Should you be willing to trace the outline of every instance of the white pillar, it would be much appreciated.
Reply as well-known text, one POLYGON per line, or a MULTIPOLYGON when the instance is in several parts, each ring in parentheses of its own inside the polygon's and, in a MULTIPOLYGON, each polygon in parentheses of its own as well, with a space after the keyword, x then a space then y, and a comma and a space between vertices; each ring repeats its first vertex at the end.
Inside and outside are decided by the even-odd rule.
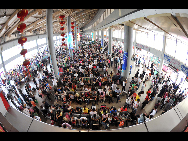
POLYGON ((97 40, 99 43, 99 29, 97 32, 97 40))
POLYGON ((163 43, 162 54, 160 58, 159 72, 160 74, 161 72, 164 61, 164 56, 166 43, 166 34, 164 34, 163 37, 163 43))
POLYGON ((109 37, 108 46, 108 54, 112 54, 112 29, 110 27, 108 30, 109 35, 108 33, 109 37))
MULTIPOLYGON (((68 35, 67 39, 67 43, 68 49, 69 47, 68 40, 69 36, 69 32, 71 32, 71 19, 69 15, 67 18, 67 35, 68 35)), ((69 49, 69 55, 70 53, 70 58, 73 59, 73 54, 72 49, 69 49)))
POLYGON ((75 38, 75 50, 79 49, 78 48, 77 33, 77 30, 76 21, 74 22, 75 30, 75 34, 74 32, 75 36, 74 35, 75 38))
POLYGON ((103 49, 104 45, 104 32, 102 28, 101 30, 101 46, 103 49))
POLYGON ((58 72, 59 73, 58 69, 57 64, 55 53, 53 38, 53 30, 52 17, 53 9, 47 9, 46 12, 47 13, 46 16, 46 29, 47 27, 46 32, 47 30, 48 44, 49 50, 52 61, 52 65, 54 70, 55 76, 57 78, 59 78, 58 72))
POLYGON ((128 78, 129 76, 130 66, 132 54, 133 40, 133 31, 132 27, 131 27, 124 25, 124 51, 128 52, 127 65, 126 70, 123 70, 122 75, 123 77, 128 78))

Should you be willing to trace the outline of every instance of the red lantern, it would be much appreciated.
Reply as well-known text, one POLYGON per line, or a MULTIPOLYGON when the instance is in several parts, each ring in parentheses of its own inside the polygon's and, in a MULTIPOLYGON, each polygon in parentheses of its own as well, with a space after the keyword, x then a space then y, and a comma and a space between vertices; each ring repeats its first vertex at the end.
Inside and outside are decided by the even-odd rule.
POLYGON ((23 63, 24 66, 28 66, 30 63, 30 61, 26 59, 23 63))
POLYGON ((64 37, 65 33, 63 33, 60 35, 64 37))
POLYGON ((27 49, 22 49, 20 53, 22 55, 25 57, 26 52, 27 54, 27 49))
POLYGON ((65 25, 65 21, 60 21, 60 24, 62 27, 64 23, 65 25))
POLYGON ((66 38, 62 38, 62 41, 66 40, 64 39, 66 38))
POLYGON ((21 44, 22 47, 23 45, 27 40, 27 38, 25 37, 21 37, 18 39, 18 43, 21 44))
POLYGON ((20 31, 21 34, 26 27, 26 24, 24 23, 22 23, 18 25, 17 30, 20 31))
POLYGON ((72 25, 74 25, 74 22, 71 22, 72 25))
POLYGON ((72 29, 74 29, 74 26, 71 26, 72 29))
POLYGON ((72 32, 73 37, 74 35, 74 33, 72 32))
POLYGON ((64 29, 64 27, 62 27, 59 29, 63 31, 64 29))
POLYGON ((64 15, 60 15, 59 17, 62 21, 65 16, 64 15))
POLYGON ((24 9, 22 9, 22 10, 18 12, 17 17, 20 18, 20 21, 24 21, 24 17, 26 17, 28 13, 28 10, 24 9))
POLYGON ((65 43, 62 43, 62 46, 65 46, 65 43))

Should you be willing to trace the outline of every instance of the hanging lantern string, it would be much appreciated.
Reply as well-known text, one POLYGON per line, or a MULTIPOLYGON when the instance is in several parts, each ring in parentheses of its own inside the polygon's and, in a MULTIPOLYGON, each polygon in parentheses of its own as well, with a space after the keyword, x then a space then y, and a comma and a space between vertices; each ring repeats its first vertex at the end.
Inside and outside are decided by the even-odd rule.
MULTIPOLYGON (((27 53, 27 49, 26 48, 25 50, 23 45, 27 40, 27 38, 25 37, 23 37, 23 31, 26 27, 26 25, 24 22, 23 24, 24 18, 25 17, 28 15, 28 11, 27 9, 23 9, 21 10, 17 13, 17 17, 20 18, 20 22, 22 22, 22 23, 18 25, 17 30, 20 31, 21 35, 22 36, 18 39, 18 43, 21 44, 22 48, 21 53, 20 51, 21 56, 22 54, 24 58, 23 66, 26 66, 27 69, 29 64, 30 64, 30 61, 26 59, 25 54, 27 53)), ((26 76, 29 74, 29 68, 27 73, 26 71, 25 73, 25 77, 26 76)))

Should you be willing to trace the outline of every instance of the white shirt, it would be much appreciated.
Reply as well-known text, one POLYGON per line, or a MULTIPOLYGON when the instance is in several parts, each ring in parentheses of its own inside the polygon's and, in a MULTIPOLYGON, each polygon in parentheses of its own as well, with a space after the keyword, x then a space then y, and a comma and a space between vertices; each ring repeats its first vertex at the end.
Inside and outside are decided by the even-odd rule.
POLYGON ((34 66, 34 70, 37 70, 37 66, 34 66))
POLYGON ((92 68, 92 64, 89 64, 89 68, 92 68))
POLYGON ((141 84, 141 78, 138 78, 138 85, 140 81, 141 84))
POLYGON ((112 89, 114 92, 117 86, 116 84, 112 84, 112 89))
POLYGON ((123 85, 124 87, 126 83, 124 82, 126 81, 123 81, 123 85))
POLYGON ((40 121, 40 117, 39 116, 35 116, 34 118, 39 121, 40 121))
POLYGON ((134 108, 138 108, 136 107, 140 106, 140 101, 138 104, 137 101, 135 101, 134 104, 134 108))
POLYGON ((57 86, 57 80, 55 79, 51 81, 53 81, 53 86, 57 86))
POLYGON ((127 100, 126 98, 126 103, 131 104, 131 98, 129 96, 127 100))
POLYGON ((97 60, 94 60, 94 64, 97 64, 97 60))
POLYGON ((73 75, 76 77, 79 75, 77 73, 73 75))
POLYGON ((24 113, 29 116, 30 116, 30 113, 28 109, 26 107, 23 111, 23 113, 24 113))
POLYGON ((92 115, 97 114, 97 112, 95 111, 91 111, 90 114, 90 115, 94 116, 92 115))
POLYGON ((151 114, 149 114, 154 116, 156 114, 157 110, 153 110, 151 114))

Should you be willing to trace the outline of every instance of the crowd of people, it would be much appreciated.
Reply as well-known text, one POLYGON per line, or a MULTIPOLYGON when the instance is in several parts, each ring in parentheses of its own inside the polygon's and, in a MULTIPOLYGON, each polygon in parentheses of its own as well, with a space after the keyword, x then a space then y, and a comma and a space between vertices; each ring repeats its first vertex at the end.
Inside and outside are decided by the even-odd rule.
POLYGON ((100 129, 101 126, 105 129, 112 127, 124 127, 146 121, 154 117, 157 112, 157 109, 163 109, 163 113, 170 109, 181 101, 186 97, 179 90, 177 85, 170 82, 170 76, 167 76, 162 73, 154 73, 153 63, 149 64, 141 64, 138 56, 134 58, 136 66, 141 67, 143 71, 139 69, 135 74, 130 83, 124 78, 122 78, 121 73, 123 61, 123 52, 121 47, 113 46, 113 51, 111 55, 107 54, 108 43, 104 41, 104 47, 101 47, 100 42, 96 43, 86 44, 79 44, 79 49, 73 51, 73 61, 67 51, 67 49, 62 47, 56 48, 56 58, 60 77, 58 80, 54 75, 51 62, 50 61, 50 56, 43 60, 43 55, 39 55, 35 58, 31 59, 29 67, 19 66, 17 70, 13 70, 13 73, 8 73, 7 78, 4 84, 12 88, 6 96, 18 109, 27 115, 41 121, 40 112, 46 118, 50 119, 51 124, 69 129, 83 127, 81 128, 100 129), (140 106, 141 111, 151 100, 156 100, 155 105, 149 114, 144 112, 139 115, 137 114, 137 110, 140 106), (114 106, 114 103, 121 102, 122 98, 126 97, 126 102, 120 107, 114 106), (38 95, 42 100, 42 105, 38 105, 38 100, 34 94, 37 90, 38 95), (146 85, 146 81, 151 81, 151 85, 147 91, 144 91, 146 85), (23 78, 26 94, 21 88, 21 82, 23 78), (109 68, 117 68, 117 74, 113 71, 108 71, 109 68), (141 103, 140 98, 146 93, 145 100, 141 103), (31 89, 30 81, 34 81, 35 87, 31 89), (104 103, 111 103, 112 106, 108 107, 104 103), (129 89, 126 93, 125 88, 129 84, 129 89), (10 84, 10 80, 14 80, 14 85, 10 84), (101 104, 100 109, 95 106, 100 104, 101 104), (139 86, 142 89, 138 92, 139 86), (159 89, 159 85, 161 85, 162 89, 159 89), (50 67, 50 71, 48 68, 48 63, 50 67))

